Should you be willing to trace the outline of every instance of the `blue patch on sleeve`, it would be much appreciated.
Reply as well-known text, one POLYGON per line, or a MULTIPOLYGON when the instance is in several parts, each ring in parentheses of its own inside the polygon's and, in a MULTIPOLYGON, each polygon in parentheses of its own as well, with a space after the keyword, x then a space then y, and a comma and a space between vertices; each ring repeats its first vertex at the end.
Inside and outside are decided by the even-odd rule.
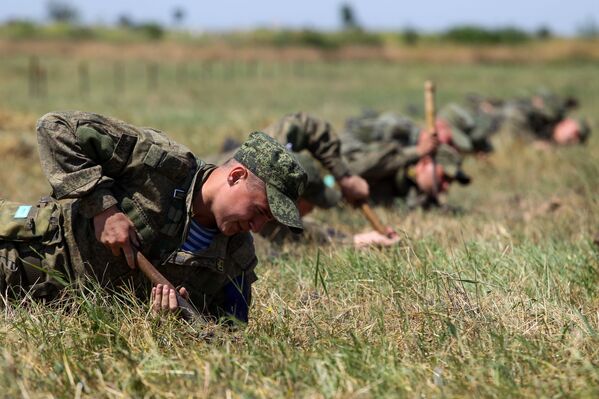
POLYGON ((23 205, 18 208, 14 215, 14 218, 17 219, 27 218, 28 215, 32 207, 32 206, 27 205, 23 205))
POLYGON ((326 186, 330 188, 333 188, 335 185, 335 179, 332 175, 328 174, 329 175, 324 176, 323 181, 326 186))

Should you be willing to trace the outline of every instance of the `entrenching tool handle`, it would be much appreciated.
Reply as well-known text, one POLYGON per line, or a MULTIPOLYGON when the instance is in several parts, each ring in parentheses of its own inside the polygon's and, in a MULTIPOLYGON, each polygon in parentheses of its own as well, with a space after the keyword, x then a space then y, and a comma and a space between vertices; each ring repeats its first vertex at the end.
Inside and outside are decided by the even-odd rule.
MULTIPOLYGON (((426 127, 432 136, 433 137, 437 137, 437 131, 435 122, 436 118, 435 91, 435 84, 430 80, 425 81, 425 105, 426 127)), ((436 171, 436 164, 435 155, 434 152, 431 156, 433 168, 433 194, 435 198, 437 198, 438 192, 438 185, 436 171)))
POLYGON ((136 261, 139 268, 150 281, 154 284, 160 284, 168 286, 170 288, 175 290, 178 306, 181 312, 182 317, 187 320, 193 320, 202 318, 201 314, 184 298, 179 293, 176 289, 154 266, 140 251, 136 251, 136 261))
POLYGON ((426 127, 428 131, 430 131, 433 136, 436 136, 437 134, 435 123, 436 114, 435 97, 435 84, 429 80, 425 82, 425 103, 426 123, 426 127))
POLYGON ((368 204, 365 202, 360 205, 360 209, 374 229, 381 234, 387 236, 389 233, 376 214, 368 204))

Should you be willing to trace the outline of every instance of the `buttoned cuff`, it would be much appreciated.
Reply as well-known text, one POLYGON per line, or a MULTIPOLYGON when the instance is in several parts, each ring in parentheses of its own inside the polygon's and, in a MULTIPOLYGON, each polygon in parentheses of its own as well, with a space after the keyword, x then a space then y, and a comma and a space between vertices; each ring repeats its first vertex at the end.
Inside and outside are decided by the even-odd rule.
POLYGON ((87 196, 83 197, 79 200, 79 213, 86 218, 92 218, 107 209, 117 204, 117 200, 113 195, 110 189, 106 188, 101 188, 95 190, 87 196))
POLYGON ((406 162, 404 163, 407 165, 413 164, 418 162, 419 161, 421 157, 418 151, 417 146, 410 146, 403 149, 402 148, 402 152, 405 157, 406 162))
POLYGON ((339 180, 344 177, 351 175, 350 171, 348 167, 344 162, 340 161, 339 162, 335 162, 330 168, 329 170, 336 180, 339 180))

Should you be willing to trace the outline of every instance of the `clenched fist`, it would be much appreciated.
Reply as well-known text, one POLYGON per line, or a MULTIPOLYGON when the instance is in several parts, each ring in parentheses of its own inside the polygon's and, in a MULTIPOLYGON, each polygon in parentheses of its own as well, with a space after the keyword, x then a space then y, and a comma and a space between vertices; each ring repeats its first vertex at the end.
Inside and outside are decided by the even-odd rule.
POLYGON ((139 241, 133 224, 131 220, 115 206, 113 206, 96 215, 93 219, 96 239, 112 251, 113 255, 118 257, 122 251, 130 268, 135 268, 135 262, 133 249, 131 245, 132 244, 139 248, 139 241))

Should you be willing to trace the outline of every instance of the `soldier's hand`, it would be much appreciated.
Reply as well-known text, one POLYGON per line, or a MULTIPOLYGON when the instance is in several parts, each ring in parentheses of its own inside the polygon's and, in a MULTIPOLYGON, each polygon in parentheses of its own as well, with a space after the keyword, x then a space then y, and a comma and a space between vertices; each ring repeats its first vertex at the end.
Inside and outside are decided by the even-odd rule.
POLYGON ((388 238, 393 239, 398 238, 399 236, 397 232, 392 228, 389 226, 388 225, 385 229, 385 234, 388 238))
POLYGON ((96 215, 93 219, 96 239, 112 251, 113 255, 120 256, 122 251, 130 268, 135 268, 135 262, 134 253, 131 243, 139 248, 139 241, 135 230, 131 220, 115 206, 113 206, 96 215))
POLYGON ((418 141, 417 148, 418 154, 422 157, 429 155, 435 152, 439 146, 439 140, 438 135, 432 135, 430 131, 423 130, 420 135, 418 141))
POLYGON ((338 181, 340 187, 343 195, 346 200, 352 205, 356 205, 367 200, 369 196, 369 186, 367 182, 362 177, 355 175, 350 175, 342 178, 338 181))
MULTIPOLYGON (((151 296, 152 310, 153 314, 158 314, 162 312, 174 312, 178 310, 178 304, 175 290, 166 285, 158 284, 152 288, 151 296)), ((187 291, 183 286, 179 290, 180 295, 187 300, 189 300, 189 295, 187 291)))
POLYGON ((390 246, 397 244, 400 240, 400 238, 397 234, 393 237, 389 237, 379 233, 375 231, 371 231, 355 235, 354 235, 353 239, 355 247, 359 249, 375 246, 379 247, 390 246))

